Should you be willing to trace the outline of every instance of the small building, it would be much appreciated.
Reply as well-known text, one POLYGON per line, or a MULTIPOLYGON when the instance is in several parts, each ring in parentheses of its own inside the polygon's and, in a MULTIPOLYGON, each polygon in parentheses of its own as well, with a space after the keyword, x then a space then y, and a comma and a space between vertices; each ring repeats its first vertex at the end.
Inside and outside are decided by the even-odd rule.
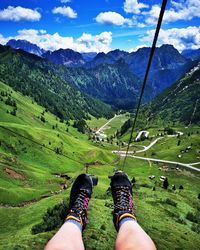
POLYGON ((152 175, 150 176, 149 177, 150 181, 151 180, 155 179, 155 177, 156 176, 152 175))
POLYGON ((166 177, 164 176, 160 176, 160 181, 165 181, 166 177))

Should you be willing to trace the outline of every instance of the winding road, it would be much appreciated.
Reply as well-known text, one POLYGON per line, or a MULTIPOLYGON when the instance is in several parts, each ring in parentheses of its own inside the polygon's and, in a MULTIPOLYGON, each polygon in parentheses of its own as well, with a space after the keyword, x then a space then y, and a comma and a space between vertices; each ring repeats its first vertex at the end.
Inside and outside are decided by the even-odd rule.
MULTIPOLYGON (((173 164, 171 165, 181 166, 189 169, 192 170, 200 172, 200 169, 192 166, 193 165, 195 165, 200 164, 200 162, 196 163, 189 163, 189 164, 177 162, 175 161, 164 160, 152 158, 143 157, 132 155, 128 155, 128 157, 144 160, 149 161, 164 163, 173 164)), ((125 154, 120 154, 121 156, 125 156, 125 154)))
MULTIPOLYGON (((135 151, 129 151, 128 156, 129 157, 143 160, 156 162, 172 164, 177 166, 181 166, 195 171, 200 172, 200 168, 197 168, 193 166, 195 165, 199 165, 200 163, 200 162, 190 163, 184 163, 173 161, 159 159, 153 158, 144 157, 132 155, 132 154, 145 152, 146 151, 148 150, 158 142, 159 140, 164 139, 164 137, 161 137, 157 138, 153 141, 147 146, 145 146, 139 145, 143 147, 143 149, 135 151)), ((107 125, 114 119, 118 116, 116 115, 106 123, 100 128, 96 131, 99 133, 102 133, 102 129, 103 131, 107 125)), ((126 152, 127 151, 117 150, 113 150, 112 153, 117 154, 118 154, 123 157, 125 156, 126 152)), ((177 135, 182 136, 183 134, 182 132, 178 131, 176 135, 169 135, 166 137, 176 137, 177 135)))

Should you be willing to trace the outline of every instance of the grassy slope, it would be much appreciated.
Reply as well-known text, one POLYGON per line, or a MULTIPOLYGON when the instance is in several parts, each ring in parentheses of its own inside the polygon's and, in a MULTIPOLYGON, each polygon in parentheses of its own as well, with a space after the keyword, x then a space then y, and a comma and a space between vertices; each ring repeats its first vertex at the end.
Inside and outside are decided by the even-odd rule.
MULTIPOLYGON (((151 157, 159 159, 175 161, 185 163, 189 163, 200 162, 200 150, 199 152, 200 145, 199 136, 200 132, 200 128, 198 126, 186 127, 181 126, 177 127, 173 127, 174 130, 183 132, 183 136, 171 138, 165 136, 165 138, 159 141, 151 148, 147 151, 142 153, 137 153, 138 156, 151 157), (187 152, 181 153, 183 151, 190 145, 192 149, 187 152), (180 139, 180 145, 177 144, 180 139), (181 154, 181 158, 177 157, 181 154)), ((161 127, 152 127, 147 130, 150 132, 149 137, 154 136, 154 138, 150 140, 146 140, 141 142, 134 142, 133 144, 138 147, 134 149, 139 150, 139 145, 143 145, 145 146, 149 145, 151 141, 158 137, 162 137, 158 134, 163 133, 159 130, 165 129, 161 127)), ((129 131, 120 139, 123 141, 128 141, 129 137, 129 131)), ((200 168, 200 164, 195 166, 200 168)), ((136 135, 134 132, 134 139, 136 135)))
MULTIPOLYGON (((42 249, 48 239, 52 236, 54 232, 42 233, 34 236, 30 233, 31 227, 41 221, 43 215, 48 207, 51 207, 64 199, 68 199, 70 188, 56 195, 41 199, 42 195, 51 195, 51 191, 58 190, 63 180, 52 175, 52 173, 65 173, 73 178, 79 173, 83 171, 83 165, 63 157, 30 142, 0 128, 0 156, 1 178, 0 184, 1 190, 1 204, 16 205, 28 200, 42 199, 20 208, 0 206, 1 224, 0 249, 42 249), (15 179, 8 176, 4 171, 6 167, 10 168, 23 175, 26 179, 15 179)), ((104 164, 91 166, 89 172, 95 174, 99 177, 99 185, 95 188, 89 208, 89 224, 84 234, 86 249, 113 249, 114 241, 116 234, 112 222, 111 208, 106 207, 105 203, 111 204, 111 196, 105 194, 109 184, 108 175, 112 174, 116 157, 103 147, 96 147, 87 140, 87 136, 80 134, 70 126, 66 133, 66 125, 57 121, 55 116, 45 112, 46 124, 42 123, 37 117, 44 109, 33 103, 31 99, 13 91, 12 96, 17 102, 18 109, 16 117, 6 113, 7 109, 13 109, 1 102, 0 109, 1 124, 23 135, 27 136, 52 148, 63 145, 63 152, 77 161, 89 162, 99 160, 104 164), (58 124, 58 129, 53 130, 52 125, 58 124), (105 229, 100 228, 105 223, 105 229)), ((197 197, 199 190, 199 177, 187 172, 179 172, 158 170, 157 165, 138 160, 128 159, 125 170, 131 177, 136 176, 136 188, 134 188, 134 200, 136 204, 138 221, 152 237, 159 249, 165 250, 182 249, 198 249, 200 242, 198 235, 190 230, 191 224, 185 217, 188 211, 194 211, 197 204, 197 197), (155 174, 157 181, 160 175, 168 175, 170 184, 184 185, 184 190, 174 192, 166 191, 156 185, 156 191, 152 191, 154 183, 147 178, 150 174, 155 174), (162 202, 167 197, 177 202, 177 208, 162 202), (179 218, 183 218, 185 224, 176 222, 179 218)), ((0 89, 12 91, 9 87, 1 83, 0 89)))
POLYGON ((166 123, 177 123, 190 124, 190 123, 199 125, 200 119, 200 111, 199 97, 198 93, 200 92, 200 67, 198 66, 189 73, 166 89, 153 100, 152 102, 145 106, 145 108, 148 112, 149 122, 153 124, 156 122, 163 125, 166 123))

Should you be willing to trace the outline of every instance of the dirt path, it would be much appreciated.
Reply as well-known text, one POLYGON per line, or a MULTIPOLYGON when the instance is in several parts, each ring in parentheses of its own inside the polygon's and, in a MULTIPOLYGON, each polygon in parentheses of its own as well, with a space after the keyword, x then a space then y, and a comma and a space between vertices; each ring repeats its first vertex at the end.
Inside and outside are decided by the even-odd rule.
POLYGON ((116 115, 112 118, 102 126, 95 132, 98 133, 103 133, 103 131, 108 124, 117 117, 121 116, 119 115, 114 114, 116 115))
MULTIPOLYGON (((175 161, 171 161, 159 159, 151 158, 143 157, 132 155, 128 155, 128 157, 139 159, 149 161, 164 163, 173 164, 173 165, 182 166, 191 170, 196 170, 194 171, 200 172, 200 169, 192 166, 193 165, 196 163, 189 163, 189 164, 177 162, 175 161)), ((122 155, 120 156, 126 156, 124 155, 126 154, 122 155)))

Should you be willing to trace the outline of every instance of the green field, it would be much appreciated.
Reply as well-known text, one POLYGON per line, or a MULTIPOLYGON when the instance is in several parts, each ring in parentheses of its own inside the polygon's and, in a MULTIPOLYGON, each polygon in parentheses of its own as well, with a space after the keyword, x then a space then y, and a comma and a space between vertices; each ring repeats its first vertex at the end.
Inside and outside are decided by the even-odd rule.
MULTIPOLYGON (((121 114, 117 116, 106 126, 105 133, 108 136, 114 135, 119 128, 123 125, 125 121, 129 119, 129 114, 127 113, 123 114, 121 114)), ((87 121, 88 126, 92 128, 96 128, 96 129, 101 127, 108 121, 104 118, 99 118, 99 119, 92 117, 92 119, 87 121)))
MULTIPOLYGON (((60 122, 55 116, 48 112, 44 112, 44 108, 36 104, 31 98, 23 96, 0 82, 0 91, 8 92, 17 104, 16 117, 9 113, 14 107, 5 104, 6 96, 1 97, 0 106, 0 166, 1 170, 0 191, 0 207, 1 221, 0 250, 29 249, 42 249, 48 240, 55 233, 56 229, 49 232, 44 232, 34 235, 31 232, 32 227, 41 222, 46 210, 64 200, 68 201, 71 184, 76 176, 80 173, 85 172, 85 163, 90 164, 89 173, 97 175, 100 183, 95 188, 89 207, 89 224, 84 233, 84 241, 87 249, 109 250, 113 248, 116 235, 112 221, 111 195, 107 191, 109 184, 109 175, 113 174, 114 169, 121 165, 122 161, 118 162, 119 156, 112 154, 111 150, 117 146, 113 144, 91 142, 86 135, 80 133, 70 125, 60 122), (59 178, 57 174, 65 174, 71 179, 59 178), (41 112, 45 118, 45 122, 41 122, 41 112), (67 184, 67 190, 62 190, 63 184, 67 184)), ((162 164, 158 165, 145 161, 128 158, 125 169, 131 178, 136 177, 133 197, 138 221, 154 240, 159 250, 176 250, 180 249, 193 250, 199 249, 200 241, 199 235, 195 229, 197 224, 185 218, 188 212, 196 214, 199 207, 199 174, 195 172, 168 170, 164 169, 162 164), (160 175, 167 175, 170 185, 168 190, 163 189, 159 180, 160 175), (155 180, 149 180, 149 175, 155 175, 155 180), (171 188, 173 184, 177 187, 174 192, 171 188), (178 189, 181 184, 184 190, 178 189)), ((199 128, 193 128, 192 133, 189 137, 182 127, 177 129, 184 132, 180 145, 177 150, 177 138, 163 139, 145 154, 151 157, 152 151, 156 151, 156 156, 171 159, 177 157, 178 150, 193 143, 192 150, 181 158, 186 162, 197 161, 199 145, 197 132, 199 128)), ((114 120, 110 123, 110 127, 106 134, 116 133, 127 117, 122 115, 122 119, 114 120)), ((88 124, 92 127, 99 127, 105 123, 107 119, 100 119, 96 120, 92 118, 88 124)), ((146 140, 140 144, 148 145, 150 141, 146 140)), ((156 133, 158 129, 153 129, 150 133, 156 133)))
MULTIPOLYGON (((159 140, 156 144, 147 151, 142 153, 138 153, 135 155, 141 156, 160 159, 180 162, 183 163, 191 163, 200 162, 200 139, 199 141, 200 128, 196 126, 186 127, 181 126, 179 127, 173 127, 174 131, 178 131, 183 133, 183 135, 176 137, 170 137, 166 135, 163 135, 163 128, 160 127, 148 128, 150 138, 143 141, 133 142, 134 148, 129 148, 132 149, 139 150, 142 145, 147 146, 153 141, 157 138, 163 137, 163 139, 159 140), (192 147, 188 150, 187 149, 188 147, 192 147)), ((128 132, 120 139, 127 142, 130 136, 128 132)), ((199 165, 195 165, 196 167, 200 167, 200 163, 199 165)), ((136 137, 136 133, 134 133, 134 138, 136 137)))

